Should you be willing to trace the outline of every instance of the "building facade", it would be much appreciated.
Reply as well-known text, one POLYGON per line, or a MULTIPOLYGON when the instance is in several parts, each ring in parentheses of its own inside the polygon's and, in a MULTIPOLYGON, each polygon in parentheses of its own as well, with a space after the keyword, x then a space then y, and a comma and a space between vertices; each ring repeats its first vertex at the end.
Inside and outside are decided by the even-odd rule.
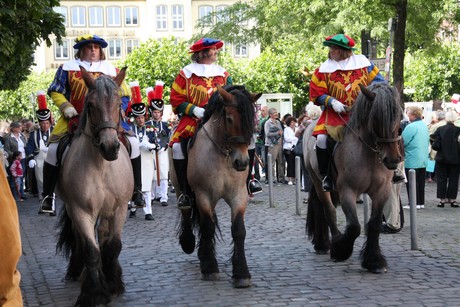
MULTIPOLYGON (((36 51, 34 71, 40 71, 55 70, 61 64, 73 58, 75 53, 73 46, 75 38, 85 34, 94 34, 102 37, 109 43, 105 53, 109 61, 113 61, 122 59, 143 42, 149 39, 159 39, 172 36, 178 39, 189 39, 193 36, 196 23, 201 18, 212 12, 219 12, 234 3, 238 0, 147 0, 143 1, 136 0, 84 1, 68 0, 60 2, 60 6, 53 9, 63 15, 66 29, 66 36, 60 46, 55 40, 52 46, 48 48, 44 42, 36 51)), ((231 51, 234 57, 251 58, 257 57, 260 53, 260 46, 236 45, 227 44, 226 48, 231 51)))

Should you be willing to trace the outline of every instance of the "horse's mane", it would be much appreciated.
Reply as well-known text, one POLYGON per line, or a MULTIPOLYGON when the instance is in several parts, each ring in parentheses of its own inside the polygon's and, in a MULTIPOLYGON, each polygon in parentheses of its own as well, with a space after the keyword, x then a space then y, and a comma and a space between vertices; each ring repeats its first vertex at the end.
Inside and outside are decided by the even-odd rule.
POLYGON ((402 109, 398 93, 395 88, 392 87, 385 83, 374 83, 367 88, 375 94, 375 98, 371 101, 361 92, 358 96, 352 108, 352 113, 350 118, 349 125, 353 130, 366 129, 381 138, 391 138, 391 134, 397 124, 399 124, 402 117, 402 109))
MULTIPOLYGON (((242 130, 244 135, 243 136, 248 143, 249 144, 253 136, 254 128, 254 118, 255 114, 254 105, 252 101, 251 94, 243 85, 232 85, 222 87, 229 93, 236 97, 237 107, 238 112, 241 116, 241 124, 242 130)), ((214 92, 205 108, 205 112, 202 123, 206 123, 211 117, 215 113, 220 113, 220 115, 223 115, 224 109, 224 102, 223 98, 219 95, 218 91, 214 92)))
POLYGON ((84 102, 84 107, 82 112, 80 116, 78 128, 75 132, 75 136, 79 136, 83 133, 87 120, 87 116, 89 111, 88 96, 89 91, 93 90, 97 90, 97 96, 102 97, 106 96, 111 97, 114 90, 118 90, 117 86, 113 79, 110 76, 102 75, 96 79, 94 85, 94 89, 88 89, 88 92, 85 97, 84 102))

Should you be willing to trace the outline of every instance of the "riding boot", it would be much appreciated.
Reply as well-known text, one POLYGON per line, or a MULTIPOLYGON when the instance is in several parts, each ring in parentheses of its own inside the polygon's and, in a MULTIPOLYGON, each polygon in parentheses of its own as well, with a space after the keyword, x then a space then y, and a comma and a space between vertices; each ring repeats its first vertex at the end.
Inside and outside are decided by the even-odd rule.
POLYGON ((392 183, 396 184, 404 182, 406 178, 405 177, 404 173, 400 169, 396 169, 394 172, 392 180, 392 183))
POLYGON ((173 161, 177 179, 182 193, 179 197, 178 202, 178 206, 180 210, 186 209, 190 209, 191 204, 190 197, 190 193, 191 189, 188 183, 187 178, 187 159, 173 159, 173 161))
POLYGON ((135 205, 133 207, 142 208, 146 206, 142 191, 142 183, 141 156, 139 156, 131 160, 132 167, 133 169, 134 181, 134 190, 131 202, 135 205))
POLYGON ((318 147, 316 147, 316 152, 320 176, 322 177, 322 185, 323 191, 332 191, 333 189, 333 183, 328 173, 329 168, 330 156, 329 151, 326 149, 322 149, 318 147))
POLYGON ((44 161, 43 176, 43 194, 42 192, 43 199, 41 204, 41 208, 39 212, 40 213, 44 212, 49 213, 54 213, 53 206, 55 198, 54 195, 54 190, 58 179, 59 173, 59 166, 54 166, 44 161))

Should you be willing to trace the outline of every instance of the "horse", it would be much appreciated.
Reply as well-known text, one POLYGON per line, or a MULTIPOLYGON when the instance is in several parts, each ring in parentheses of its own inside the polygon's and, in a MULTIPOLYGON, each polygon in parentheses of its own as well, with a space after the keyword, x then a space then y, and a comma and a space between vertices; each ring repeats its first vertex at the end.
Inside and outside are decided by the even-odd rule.
POLYGON ((122 279, 122 270, 118 258, 122 248, 121 235, 126 216, 128 203, 131 197, 134 184, 129 156, 125 146, 120 146, 118 133, 119 129, 121 99, 119 95, 119 88, 124 79, 126 68, 122 69, 115 78, 103 75, 95 79, 81 66, 81 73, 88 90, 85 99, 79 125, 66 154, 63 158, 58 185, 58 192, 64 204, 59 221, 60 230, 56 250, 64 255, 69 261, 65 279, 81 280, 81 291, 75 306, 93 306, 110 303, 111 295, 121 295, 125 289, 122 279))
POLYGON ((402 160, 402 154, 400 149, 401 135, 400 122, 402 118, 402 107, 398 91, 385 83, 376 83, 367 87, 361 86, 361 91, 352 107, 350 120, 345 127, 343 141, 337 143, 332 160, 332 176, 336 183, 333 192, 323 192, 321 183, 315 150, 316 139, 312 134, 315 123, 311 124, 305 132, 303 139, 304 161, 312 179, 313 185, 310 195, 307 217, 306 229, 317 253, 326 253, 330 250, 330 258, 337 261, 345 261, 351 256, 355 239, 360 235, 361 228, 357 215, 356 202, 359 195, 366 192, 372 200, 371 215, 367 225, 367 239, 360 253, 361 266, 371 272, 377 273, 386 272, 387 263, 379 245, 379 236, 382 223, 382 210, 391 192, 392 184, 392 178, 394 171, 402 160), (338 229, 336 217, 336 207, 339 202, 346 217, 346 227, 343 235, 338 229), (329 238, 329 229, 331 234, 329 238))
POLYGON ((242 288, 251 286, 251 277, 246 260, 244 243, 246 235, 244 216, 248 200, 248 193, 246 187, 246 181, 249 163, 248 146, 253 136, 254 128, 255 103, 262 94, 250 94, 244 86, 234 86, 223 88, 219 86, 210 99, 206 107, 202 123, 197 131, 193 140, 193 145, 189 145, 188 156, 187 177, 193 192, 191 209, 181 210, 181 221, 178 232, 180 245, 185 253, 190 254, 195 250, 195 240, 194 229, 199 233, 198 255, 203 280, 219 280, 219 271, 215 253, 215 245, 216 229, 220 232, 215 208, 218 201, 223 198, 231 209, 231 231, 234 245, 232 259, 233 271, 232 278, 234 288, 242 288))

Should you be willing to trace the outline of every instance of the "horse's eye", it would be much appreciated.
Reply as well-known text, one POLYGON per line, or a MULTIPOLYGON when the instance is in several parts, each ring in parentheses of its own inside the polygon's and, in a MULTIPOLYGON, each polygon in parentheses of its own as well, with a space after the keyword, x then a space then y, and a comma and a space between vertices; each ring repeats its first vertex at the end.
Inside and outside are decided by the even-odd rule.
POLYGON ((229 124, 233 124, 233 118, 228 116, 226 118, 227 123, 229 124))

